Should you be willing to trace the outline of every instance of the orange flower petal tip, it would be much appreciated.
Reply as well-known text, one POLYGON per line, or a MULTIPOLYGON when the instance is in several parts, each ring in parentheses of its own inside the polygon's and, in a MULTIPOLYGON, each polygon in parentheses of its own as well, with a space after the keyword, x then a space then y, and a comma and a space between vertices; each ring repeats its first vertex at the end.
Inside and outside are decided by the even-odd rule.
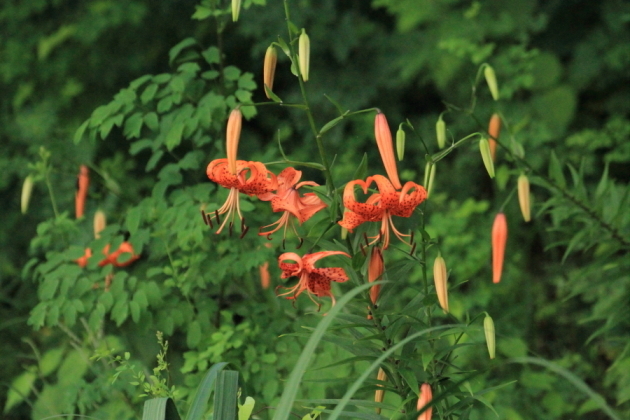
POLYGON ((495 218, 492 229, 492 261, 493 283, 499 283, 501 279, 508 232, 507 221, 504 213, 498 213, 495 218))

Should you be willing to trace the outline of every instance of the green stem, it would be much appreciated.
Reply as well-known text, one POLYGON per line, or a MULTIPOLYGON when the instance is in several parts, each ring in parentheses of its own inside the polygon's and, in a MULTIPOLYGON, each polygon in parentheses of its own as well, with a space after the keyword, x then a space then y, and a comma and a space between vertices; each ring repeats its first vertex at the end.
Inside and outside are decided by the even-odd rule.
POLYGON ((51 170, 47 169, 46 171, 45 180, 46 185, 48 190, 52 205, 54 214, 55 214, 55 218, 59 218, 59 214, 56 202, 54 195, 52 184, 51 184, 49 175, 51 170))
POLYGON ((290 25, 290 15, 288 3, 288 0, 284 0, 285 15, 289 37, 289 45, 291 53, 291 58, 294 63, 296 63, 295 67, 297 70, 301 94, 305 105, 307 117, 316 142, 322 163, 325 168, 324 172, 326 180, 327 192, 330 197, 332 197, 335 191, 333 179, 331 174, 330 167, 325 151, 321 136, 316 127, 306 92, 304 82, 301 76, 301 71, 299 67, 297 57, 293 43, 294 40, 290 25))

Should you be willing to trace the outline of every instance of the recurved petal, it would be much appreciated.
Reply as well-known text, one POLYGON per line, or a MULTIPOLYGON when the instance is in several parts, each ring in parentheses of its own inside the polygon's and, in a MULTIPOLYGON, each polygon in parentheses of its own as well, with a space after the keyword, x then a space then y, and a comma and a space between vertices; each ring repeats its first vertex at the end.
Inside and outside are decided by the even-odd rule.
POLYGON ((427 196, 426 190, 420 185, 410 181, 405 184, 399 194, 397 204, 390 208, 390 212, 394 215, 402 217, 410 217, 417 206, 425 200, 427 196))
POLYGON ((339 267, 334 267, 330 268, 316 268, 311 271, 309 275, 317 274, 318 276, 322 276, 326 278, 330 281, 341 282, 345 282, 349 279, 344 269, 339 267))
POLYGON ((338 224, 344 228, 351 232, 363 223, 368 221, 370 221, 358 214, 351 211, 346 211, 343 216, 343 220, 339 221, 338 224))
POLYGON ((282 271, 282 278, 288 278, 294 276, 299 276, 303 268, 303 260, 300 256, 292 252, 284 253, 279 256, 278 259, 279 266, 282 271), (286 262, 284 261, 294 261, 294 263, 286 262))
POLYGON ((308 193, 299 199, 299 211, 296 216, 301 224, 310 219, 313 215, 327 207, 326 203, 323 202, 316 194, 312 193, 308 193))
MULTIPOLYGON (((365 203, 357 202, 355 197, 354 190, 355 185, 360 186, 365 194, 367 193, 369 185, 372 181, 372 177, 369 177, 366 181, 358 180, 349 181, 344 190, 343 201, 345 207, 353 213, 363 219, 359 224, 368 221, 380 221, 385 210, 381 204, 381 200, 376 199, 374 194, 367 199, 365 203)), ((342 224, 343 227, 349 228, 342 224)), ((346 220, 345 215, 343 220, 346 220)))
POLYGON ((349 258, 351 257, 346 252, 340 251, 321 251, 311 254, 307 254, 302 257, 303 269, 309 272, 313 271, 315 268, 314 264, 322 258, 333 255, 343 255, 349 258))
POLYGON ((331 296, 332 298, 330 279, 324 275, 314 272, 313 273, 309 273, 306 282, 307 290, 311 293, 318 297, 331 296))

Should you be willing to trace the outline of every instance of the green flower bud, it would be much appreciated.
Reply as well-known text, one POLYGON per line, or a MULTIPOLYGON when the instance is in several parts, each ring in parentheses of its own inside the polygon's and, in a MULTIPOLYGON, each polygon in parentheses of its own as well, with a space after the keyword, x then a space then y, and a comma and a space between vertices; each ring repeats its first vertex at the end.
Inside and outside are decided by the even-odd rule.
POLYGON ((488 139, 484 137, 480 141, 479 145, 482 158, 485 166, 490 178, 494 178, 495 174, 493 161, 489 143, 488 139))
POLYGON ((438 146, 440 149, 444 148, 446 141, 446 130, 445 123, 443 120, 441 114, 436 124, 436 133, 438 146))
POLYGON ((308 81, 309 77, 310 55, 310 39, 303 28, 299 38, 299 65, 302 76, 304 82, 308 81))
POLYGON ((495 101, 499 99, 499 93, 496 75, 494 69, 490 65, 486 65, 484 69, 484 75, 489 88, 490 92, 492 96, 495 101))
POLYGON ((232 0, 231 2, 232 12, 232 16, 233 22, 239 21, 238 20, 239 16, 241 7, 241 0, 232 0))
POLYGON ((490 359, 494 359, 496 351, 495 330, 493 319, 487 314, 484 320, 484 331, 487 345, 490 359))
POLYGON ((399 160, 402 161, 404 156, 405 145, 406 137, 405 131, 403 130, 401 126, 399 126, 399 128, 396 134, 396 141, 397 155, 399 160))
POLYGON ((33 186, 34 184, 33 179, 34 178, 30 175, 25 178, 23 185, 21 196, 21 210, 22 214, 26 214, 29 204, 32 193, 33 186))

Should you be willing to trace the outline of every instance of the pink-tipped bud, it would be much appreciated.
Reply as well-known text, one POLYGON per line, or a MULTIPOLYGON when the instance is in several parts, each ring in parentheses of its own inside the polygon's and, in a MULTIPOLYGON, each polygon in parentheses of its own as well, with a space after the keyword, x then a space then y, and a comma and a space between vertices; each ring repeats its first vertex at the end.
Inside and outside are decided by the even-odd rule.
POLYGON ((385 115, 380 111, 376 114, 375 121, 375 136, 378 148, 389 179, 394 187, 394 188, 399 189, 402 187, 398 175, 391 132, 385 115))
MULTIPOLYGON (((417 409, 418 411, 427 405, 432 401, 432 391, 431 386, 427 383, 421 384, 419 399, 418 398, 417 409)), ((419 415, 417 420, 431 420, 433 407, 430 407, 419 415)))

